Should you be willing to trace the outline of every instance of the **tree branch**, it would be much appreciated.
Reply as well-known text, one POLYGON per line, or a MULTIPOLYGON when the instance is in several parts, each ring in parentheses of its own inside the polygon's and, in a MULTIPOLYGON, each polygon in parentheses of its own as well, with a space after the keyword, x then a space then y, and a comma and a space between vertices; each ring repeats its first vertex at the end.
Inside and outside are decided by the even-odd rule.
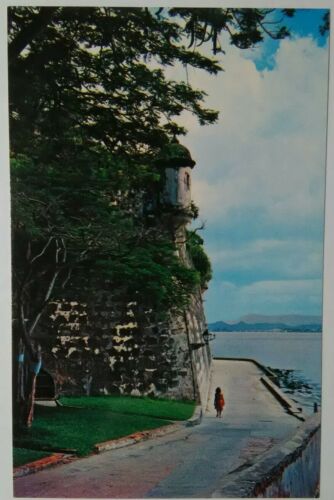
POLYGON ((59 274, 60 270, 58 270, 60 269, 56 270, 51 280, 47 290, 46 293, 44 300, 31 326, 30 327, 28 333, 30 337, 36 327, 41 317, 42 313, 44 309, 48 303, 57 278, 59 274))
POLYGON ((67 283, 71 277, 72 272, 72 268, 70 267, 68 270, 68 271, 67 275, 65 279, 61 285, 62 289, 64 289, 67 283))
POLYGON ((9 64, 13 64, 17 59, 25 48, 46 28, 48 24, 52 19, 55 13, 58 11, 59 7, 42 7, 39 12, 34 18, 26 27, 22 28, 18 34, 9 45, 8 52, 9 64))
POLYGON ((271 39, 276 40, 278 37, 278 31, 276 34, 272 32, 269 31, 264 25, 264 23, 260 22, 259 23, 260 25, 263 30, 271 39))
POLYGON ((206 225, 206 221, 201 221, 201 225, 198 227, 192 230, 193 233, 197 233, 197 231, 200 231, 205 229, 206 225))
POLYGON ((20 335, 25 346, 31 358, 34 359, 35 355, 36 355, 35 350, 32 344, 31 339, 27 331, 25 320, 24 307, 22 303, 19 304, 20 324, 21 324, 20 335))
POLYGON ((41 252, 32 259, 30 260, 30 264, 31 264, 36 260, 43 255, 54 238, 54 236, 51 236, 46 244, 43 248, 41 252))

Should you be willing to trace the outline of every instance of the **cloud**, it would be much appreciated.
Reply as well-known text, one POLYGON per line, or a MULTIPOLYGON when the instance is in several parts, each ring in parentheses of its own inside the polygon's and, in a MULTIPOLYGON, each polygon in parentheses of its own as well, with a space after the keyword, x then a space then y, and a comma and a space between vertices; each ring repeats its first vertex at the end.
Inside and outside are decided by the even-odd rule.
POLYGON ((249 242, 242 245, 225 245, 218 249, 213 246, 212 251, 209 245, 212 263, 216 272, 227 273, 236 277, 241 275, 261 278, 271 276, 277 279, 282 278, 319 278, 322 270, 323 248, 322 242, 307 240, 284 240, 262 239, 249 242))
POLYGON ((228 320, 237 320, 243 315, 251 313, 282 314, 300 314, 321 315, 322 305, 322 279, 315 279, 313 280, 288 280, 266 281, 259 281, 249 285, 239 286, 229 282, 224 282, 214 283, 207 293, 206 299, 207 307, 207 317, 209 322, 223 319, 228 320))
POLYGON ((185 141, 190 148, 197 162, 197 167, 194 171, 193 191, 195 200, 199 204, 203 217, 213 219, 228 215, 231 209, 246 205, 253 206, 261 203, 264 208, 277 222, 283 221, 287 214, 297 219, 301 216, 313 216, 323 210, 324 176, 326 144, 327 78, 327 49, 318 47, 310 38, 293 41, 283 41, 276 55, 276 68, 271 71, 258 72, 252 61, 244 59, 241 52, 231 48, 227 53, 224 73, 210 80, 206 75, 196 73, 195 86, 207 88, 210 95, 209 104, 221 110, 221 118, 218 125, 202 128, 188 120, 191 130, 185 141))

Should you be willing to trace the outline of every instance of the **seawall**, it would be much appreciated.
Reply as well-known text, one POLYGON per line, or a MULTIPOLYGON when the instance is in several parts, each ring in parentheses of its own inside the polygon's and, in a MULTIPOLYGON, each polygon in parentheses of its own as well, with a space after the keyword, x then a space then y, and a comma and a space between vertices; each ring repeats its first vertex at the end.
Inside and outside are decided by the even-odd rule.
POLYGON ((320 479, 320 458, 321 416, 319 412, 308 419, 298 427, 295 434, 263 455, 254 465, 234 475, 211 495, 216 498, 220 497, 229 498, 233 497, 279 498, 296 497, 311 498, 317 496, 320 479))

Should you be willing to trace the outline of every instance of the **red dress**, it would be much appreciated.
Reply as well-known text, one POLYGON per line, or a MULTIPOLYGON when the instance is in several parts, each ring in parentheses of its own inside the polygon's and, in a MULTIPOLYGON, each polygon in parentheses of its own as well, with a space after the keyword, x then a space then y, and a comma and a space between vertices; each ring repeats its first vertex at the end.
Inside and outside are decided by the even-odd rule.
POLYGON ((224 398, 222 393, 215 395, 215 407, 217 411, 222 411, 225 403, 224 398))

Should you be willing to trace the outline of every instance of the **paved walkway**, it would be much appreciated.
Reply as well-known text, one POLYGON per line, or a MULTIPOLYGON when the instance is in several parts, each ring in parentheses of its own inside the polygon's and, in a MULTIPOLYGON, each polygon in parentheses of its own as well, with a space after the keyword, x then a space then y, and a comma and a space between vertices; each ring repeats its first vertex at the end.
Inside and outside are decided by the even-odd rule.
POLYGON ((186 427, 175 433, 159 438, 139 443, 135 445, 82 459, 28 476, 16 479, 14 483, 15 496, 22 497, 94 498, 193 497, 209 497, 219 483, 221 489, 225 477, 252 464, 257 457, 276 443, 292 434, 300 423, 296 418, 287 414, 282 407, 260 381, 261 371, 256 365, 250 362, 224 360, 215 362, 211 390, 212 400, 215 387, 219 385, 223 388, 226 404, 222 419, 216 419, 212 401, 208 402, 208 407, 201 424, 194 427, 186 427))

